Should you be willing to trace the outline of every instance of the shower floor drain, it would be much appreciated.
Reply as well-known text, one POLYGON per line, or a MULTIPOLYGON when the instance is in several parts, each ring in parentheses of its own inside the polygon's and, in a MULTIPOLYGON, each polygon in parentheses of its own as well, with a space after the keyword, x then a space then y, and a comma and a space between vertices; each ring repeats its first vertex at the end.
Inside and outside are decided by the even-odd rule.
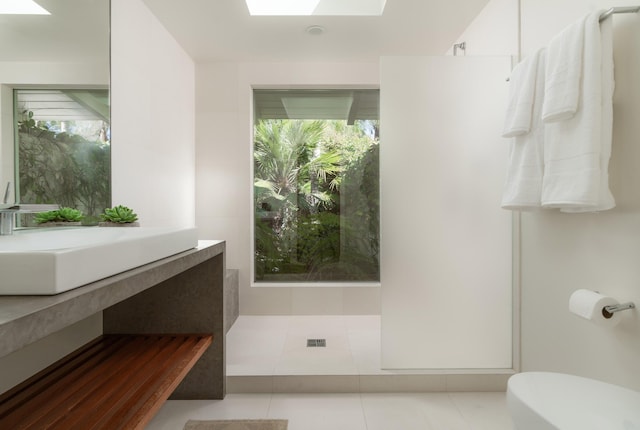
POLYGON ((307 347, 326 347, 326 339, 307 339, 307 347))

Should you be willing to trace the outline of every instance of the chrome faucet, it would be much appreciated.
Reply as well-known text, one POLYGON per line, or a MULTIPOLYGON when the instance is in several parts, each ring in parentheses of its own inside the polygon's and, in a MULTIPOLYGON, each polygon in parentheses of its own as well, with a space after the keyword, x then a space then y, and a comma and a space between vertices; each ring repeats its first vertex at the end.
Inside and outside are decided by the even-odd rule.
POLYGON ((3 204, 7 204, 8 202, 9 195, 10 191, 11 182, 8 182, 6 187, 4 196, 3 200, 3 204))
POLYGON ((45 212, 59 209, 59 206, 55 204, 26 204, 8 203, 11 182, 9 182, 6 188, 2 204, 0 204, 0 236, 7 235, 12 235, 15 227, 15 215, 21 213, 34 213, 45 212))

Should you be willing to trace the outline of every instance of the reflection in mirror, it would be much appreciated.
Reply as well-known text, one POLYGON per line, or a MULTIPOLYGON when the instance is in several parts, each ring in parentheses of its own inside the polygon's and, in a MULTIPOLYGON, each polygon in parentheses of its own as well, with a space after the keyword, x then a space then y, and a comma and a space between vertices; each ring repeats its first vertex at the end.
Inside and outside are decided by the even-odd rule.
POLYGON ((4 189, 10 181, 13 185, 9 202, 34 203, 54 203, 75 207, 90 215, 95 215, 110 205, 109 57, 109 0, 34 0, 51 15, 32 15, 0 14, 0 188, 4 189), (92 186, 87 186, 87 175, 91 175, 92 186))
POLYGON ((98 215, 110 206, 109 174, 110 170, 110 140, 108 90, 56 89, 14 89, 15 112, 17 120, 16 141, 17 155, 16 194, 21 203, 53 203, 81 211, 86 221, 98 222, 98 215))

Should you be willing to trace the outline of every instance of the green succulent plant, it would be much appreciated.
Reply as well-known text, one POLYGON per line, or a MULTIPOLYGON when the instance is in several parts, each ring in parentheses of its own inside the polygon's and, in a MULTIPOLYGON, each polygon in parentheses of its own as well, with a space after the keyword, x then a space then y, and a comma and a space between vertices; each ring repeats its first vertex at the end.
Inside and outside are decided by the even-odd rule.
POLYGON ((100 216, 103 221, 125 224, 123 223, 132 223, 138 220, 137 214, 133 212, 133 210, 125 206, 119 205, 112 208, 106 208, 100 216))
POLYGON ((40 224, 48 222, 79 222, 84 218, 83 213, 79 210, 67 207, 63 207, 57 210, 56 210, 39 213, 35 215, 34 220, 37 224, 40 224))

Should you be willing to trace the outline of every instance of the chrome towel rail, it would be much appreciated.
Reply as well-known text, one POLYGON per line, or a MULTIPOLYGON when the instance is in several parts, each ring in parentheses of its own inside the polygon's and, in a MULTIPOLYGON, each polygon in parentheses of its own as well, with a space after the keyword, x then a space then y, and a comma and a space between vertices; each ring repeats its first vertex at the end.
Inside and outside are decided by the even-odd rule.
POLYGON ((613 14, 622 13, 636 13, 640 12, 640 6, 631 6, 627 7, 613 7, 601 14, 599 18, 599 22, 603 22, 602 21, 607 19, 608 18, 613 14))

